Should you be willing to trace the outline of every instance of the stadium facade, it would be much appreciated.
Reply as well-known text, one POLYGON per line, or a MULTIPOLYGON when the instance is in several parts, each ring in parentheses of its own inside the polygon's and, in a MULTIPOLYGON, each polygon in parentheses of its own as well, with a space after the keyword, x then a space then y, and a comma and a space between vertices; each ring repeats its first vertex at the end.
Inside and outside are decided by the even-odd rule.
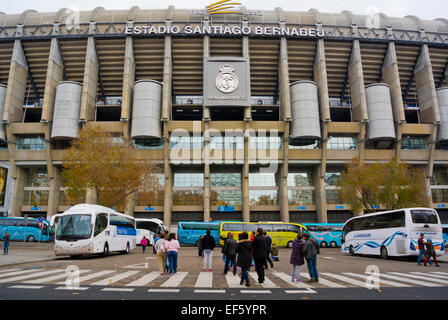
POLYGON ((241 7, 235 12, 222 13, 212 4, 203 9, 144 10, 137 8, 113 11, 102 8, 79 12, 63 9, 51 14, 28 10, 20 14, 0 14, 0 104, 2 119, 0 134, 1 212, 5 215, 51 216, 78 202, 95 203, 96 195, 90 192, 85 199, 71 199, 66 195, 61 177, 62 156, 80 128, 98 125, 103 130, 133 140, 135 159, 154 159, 164 168, 159 177, 164 190, 135 193, 127 205, 127 213, 140 217, 158 217, 170 225, 180 220, 210 220, 342 222, 353 215, 349 206, 338 200, 335 182, 347 161, 357 156, 368 163, 390 160, 394 157, 425 169, 427 194, 445 221, 448 216, 448 182, 446 166, 448 161, 448 19, 422 20, 414 16, 391 18, 383 14, 364 16, 345 11, 338 14, 321 13, 314 9, 304 12, 285 11, 280 8, 270 11, 251 11, 241 7))

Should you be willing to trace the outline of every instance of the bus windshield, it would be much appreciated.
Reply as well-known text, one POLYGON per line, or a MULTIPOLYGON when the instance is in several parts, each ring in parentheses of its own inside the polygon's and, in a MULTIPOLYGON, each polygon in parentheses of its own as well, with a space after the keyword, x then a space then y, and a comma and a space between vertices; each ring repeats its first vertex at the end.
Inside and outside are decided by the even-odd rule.
POLYGON ((435 224, 439 223, 438 222, 438 218, 437 215, 434 211, 428 210, 412 210, 411 213, 413 223, 435 224))
POLYGON ((87 214, 79 214, 73 215, 61 216, 58 222, 56 237, 57 240, 75 240, 88 239, 91 237, 92 231, 91 215, 87 214))

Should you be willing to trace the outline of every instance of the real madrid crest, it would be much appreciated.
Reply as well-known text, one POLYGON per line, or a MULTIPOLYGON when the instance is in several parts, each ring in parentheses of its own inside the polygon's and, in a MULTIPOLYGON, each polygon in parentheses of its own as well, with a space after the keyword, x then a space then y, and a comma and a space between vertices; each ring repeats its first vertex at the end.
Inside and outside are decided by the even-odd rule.
POLYGON ((216 80, 216 86, 218 90, 224 93, 230 93, 236 90, 238 86, 238 78, 235 73, 234 71, 234 67, 228 64, 224 64, 220 69, 220 72, 217 77, 216 80))

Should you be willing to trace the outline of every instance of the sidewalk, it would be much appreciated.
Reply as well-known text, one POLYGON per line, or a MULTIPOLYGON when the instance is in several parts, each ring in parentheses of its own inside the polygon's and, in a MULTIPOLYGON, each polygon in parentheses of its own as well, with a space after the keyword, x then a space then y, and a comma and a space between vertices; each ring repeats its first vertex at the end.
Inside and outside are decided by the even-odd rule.
POLYGON ((57 258, 54 254, 53 248, 52 244, 43 243, 39 244, 39 248, 37 243, 25 243, 25 250, 23 250, 23 243, 15 242, 11 242, 9 249, 8 255, 3 255, 3 242, 0 242, 0 266, 10 265, 19 263, 23 263, 40 261, 51 260, 57 258))

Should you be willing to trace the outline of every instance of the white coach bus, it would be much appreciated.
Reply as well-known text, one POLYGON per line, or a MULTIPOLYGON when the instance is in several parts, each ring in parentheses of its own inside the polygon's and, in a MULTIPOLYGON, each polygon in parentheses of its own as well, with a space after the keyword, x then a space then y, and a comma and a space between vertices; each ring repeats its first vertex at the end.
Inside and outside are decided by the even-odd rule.
POLYGON ((418 255, 418 239, 423 232, 425 240, 431 239, 433 243, 437 255, 443 255, 445 250, 443 243, 442 225, 438 214, 434 209, 426 208, 409 208, 397 210, 370 214, 349 219, 344 225, 341 238, 342 242, 341 249, 343 253, 371 255, 378 255, 385 259, 390 256, 413 256, 418 255))
POLYGON ((97 205, 84 204, 80 204, 72 207, 63 213, 55 216, 52 220, 56 226, 54 251, 56 256, 68 255, 73 256, 100 254, 105 257, 111 252, 129 253, 132 249, 136 248, 136 231, 134 218, 117 212, 109 208, 97 205))

